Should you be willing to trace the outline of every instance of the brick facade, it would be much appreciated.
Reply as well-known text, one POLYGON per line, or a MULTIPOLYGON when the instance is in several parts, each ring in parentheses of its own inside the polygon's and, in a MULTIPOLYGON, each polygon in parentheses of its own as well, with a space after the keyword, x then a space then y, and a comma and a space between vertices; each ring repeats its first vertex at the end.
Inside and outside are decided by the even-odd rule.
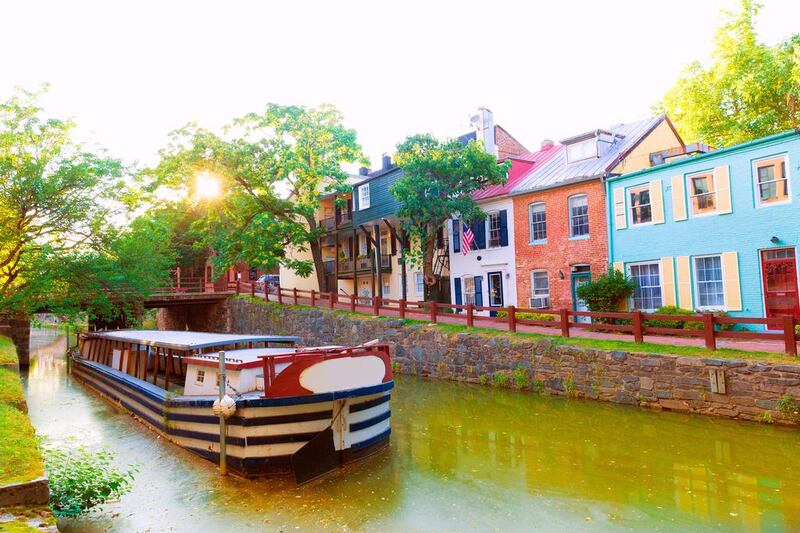
POLYGON ((521 155, 528 152, 527 149, 500 126, 495 126, 495 143, 497 147, 498 160, 503 160, 509 157, 521 155))
POLYGON ((571 267, 578 265, 589 265, 592 278, 608 271, 607 222, 604 184, 599 179, 580 183, 531 193, 513 197, 515 233, 518 307, 528 307, 531 294, 531 271, 540 269, 548 272, 551 308, 573 308, 571 285, 571 267), (586 194, 588 198, 589 239, 569 239, 569 225, 568 198, 579 194, 586 194), (528 207, 532 202, 545 201, 547 243, 531 245, 530 239, 528 207), (563 274, 563 280, 559 275, 560 270, 563 274))

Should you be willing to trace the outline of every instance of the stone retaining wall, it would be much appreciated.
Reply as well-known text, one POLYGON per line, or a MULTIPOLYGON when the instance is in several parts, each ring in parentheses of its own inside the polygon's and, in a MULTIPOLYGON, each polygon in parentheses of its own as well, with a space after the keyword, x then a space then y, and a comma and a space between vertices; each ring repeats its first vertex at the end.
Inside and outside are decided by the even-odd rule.
POLYGON ((397 372, 437 378, 513 387, 549 394, 562 395, 676 411, 706 414, 730 418, 798 425, 797 400, 800 396, 800 363, 704 358, 590 349, 560 344, 554 340, 499 333, 492 335, 476 332, 451 332, 439 327, 334 311, 270 304, 241 297, 229 299, 227 312, 218 314, 221 320, 210 329, 220 331, 299 335, 309 344, 356 344, 378 338, 392 346, 393 365, 397 372), (711 374, 718 377, 724 393, 712 392, 711 374))

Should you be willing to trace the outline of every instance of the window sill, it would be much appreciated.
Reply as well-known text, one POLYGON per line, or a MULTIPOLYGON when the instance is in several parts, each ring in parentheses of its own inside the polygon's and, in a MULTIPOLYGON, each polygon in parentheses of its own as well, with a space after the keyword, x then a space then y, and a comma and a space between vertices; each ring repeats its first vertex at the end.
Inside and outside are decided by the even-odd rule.
POLYGON ((547 240, 545 239, 543 240, 538 240, 529 242, 529 246, 545 245, 547 244, 547 240))
POLYGON ((582 235, 580 236, 572 236, 567 239, 573 241, 588 240, 590 237, 590 235, 582 235))
POLYGON ((792 202, 791 197, 790 199, 772 202, 757 202, 756 207, 759 208, 768 208, 770 207, 791 204, 792 202))

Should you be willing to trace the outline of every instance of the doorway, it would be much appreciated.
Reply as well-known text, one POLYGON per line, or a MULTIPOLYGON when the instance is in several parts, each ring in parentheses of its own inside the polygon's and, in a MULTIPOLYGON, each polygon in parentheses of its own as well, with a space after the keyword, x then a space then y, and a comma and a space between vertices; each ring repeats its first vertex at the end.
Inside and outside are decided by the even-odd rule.
MULTIPOLYGON (((587 283, 591 280, 590 265, 575 265, 571 267, 571 289, 573 308, 576 311, 589 311, 588 306, 584 300, 580 299, 577 295, 577 288, 587 283)), ((591 317, 580 316, 582 317, 575 317, 573 322, 582 323, 591 323, 591 317)))
MULTIPOLYGON (((800 303, 798 299, 797 268, 794 248, 764 250, 761 252, 763 285, 766 317, 793 316, 800 319, 800 303)), ((770 326, 770 329, 781 329, 781 326, 770 326)))
MULTIPOLYGON (((500 308, 504 306, 503 291, 502 272, 490 272, 487 274, 488 282, 488 289, 489 307, 496 307, 500 308)), ((498 314, 494 311, 490 311, 490 316, 495 316, 498 314)))

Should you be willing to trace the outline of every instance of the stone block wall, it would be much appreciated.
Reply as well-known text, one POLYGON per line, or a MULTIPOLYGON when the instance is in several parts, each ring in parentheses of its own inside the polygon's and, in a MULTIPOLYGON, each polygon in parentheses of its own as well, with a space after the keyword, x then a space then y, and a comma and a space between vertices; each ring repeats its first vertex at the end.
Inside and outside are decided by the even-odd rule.
POLYGON ((560 344, 554 340, 506 334, 491 335, 478 332, 452 332, 436 326, 334 311, 270 304, 245 298, 230 298, 227 313, 217 313, 221 320, 210 330, 219 331, 297 335, 310 345, 338 343, 349 345, 377 339, 392 346, 393 366, 397 373, 510 387, 542 393, 591 399, 674 411, 797 425, 800 415, 794 413, 800 398, 800 363, 706 358, 590 349, 560 344), (712 393, 710 371, 724 373, 725 394, 712 393))

